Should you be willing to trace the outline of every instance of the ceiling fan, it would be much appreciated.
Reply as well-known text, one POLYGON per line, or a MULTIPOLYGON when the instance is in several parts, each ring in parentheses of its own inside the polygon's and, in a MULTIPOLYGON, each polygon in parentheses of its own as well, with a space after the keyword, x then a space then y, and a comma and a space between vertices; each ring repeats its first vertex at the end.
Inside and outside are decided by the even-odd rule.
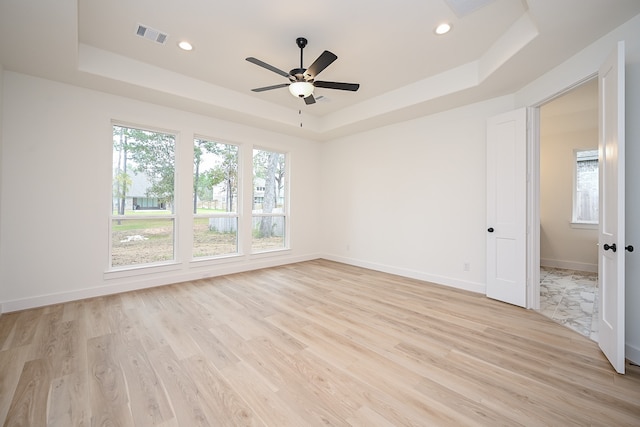
POLYGON ((306 70, 303 66, 303 50, 307 43, 307 39, 302 37, 296 38, 296 43, 300 50, 300 67, 292 69, 289 73, 281 70, 254 57, 249 57, 245 60, 267 69, 289 79, 290 83, 285 83, 252 89, 255 92, 259 92, 286 87, 288 86, 292 95, 298 97, 303 98, 307 105, 316 103, 313 93, 314 87, 352 91, 357 91, 360 84, 354 83, 332 82, 315 80, 316 76, 338 58, 332 52, 325 50, 306 70))

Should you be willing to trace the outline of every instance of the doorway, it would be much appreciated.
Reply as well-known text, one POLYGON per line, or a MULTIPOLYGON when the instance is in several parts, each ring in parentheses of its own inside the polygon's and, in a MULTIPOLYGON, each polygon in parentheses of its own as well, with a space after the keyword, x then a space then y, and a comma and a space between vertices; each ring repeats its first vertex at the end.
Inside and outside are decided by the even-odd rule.
POLYGON ((539 106, 539 186, 540 190, 539 271, 539 311, 544 315, 595 341, 598 340, 597 288, 598 256, 598 169, 597 157, 598 141, 598 80, 593 78, 576 86, 539 106))

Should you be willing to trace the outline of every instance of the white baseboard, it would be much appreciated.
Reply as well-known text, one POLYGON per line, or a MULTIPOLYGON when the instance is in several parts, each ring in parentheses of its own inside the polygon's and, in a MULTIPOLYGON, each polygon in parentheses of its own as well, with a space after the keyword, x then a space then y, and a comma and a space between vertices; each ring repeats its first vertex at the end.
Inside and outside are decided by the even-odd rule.
POLYGON ((325 254, 322 258, 329 260, 382 272, 433 283, 435 284, 447 286, 458 289, 484 294, 486 293, 486 284, 456 279, 442 276, 432 275, 409 269, 405 269, 382 264, 368 262, 355 259, 325 254))
MULTIPOLYGON (((486 289, 485 284, 426 274, 422 272, 348 258, 328 255, 312 254, 312 255, 293 257, 268 257, 254 260, 249 263, 226 263, 207 269, 198 268, 181 274, 166 276, 159 274, 152 277, 138 276, 132 276, 126 281, 119 280, 115 283, 65 292, 46 294, 30 297, 0 302, 0 313, 5 313, 62 303, 155 287, 205 278, 237 273, 322 258, 329 260, 410 278, 478 293, 484 294, 486 289)), ((105 280, 106 284, 113 280, 105 280)))
MULTIPOLYGON (((302 256, 274 256, 255 259, 250 262, 234 263, 226 263, 206 269, 199 268, 180 274, 174 274, 169 276, 155 275, 151 278, 142 276, 133 276, 125 281, 120 280, 116 283, 64 292, 40 295, 31 297, 0 302, 0 313, 5 313, 79 300, 150 288, 189 281, 243 272, 316 259, 321 257, 317 254, 302 256)), ((112 280, 105 280, 106 284, 112 280)))
POLYGON ((625 349, 625 358, 637 365, 640 365, 640 348, 634 346, 630 344, 626 344, 625 349))
POLYGON ((598 265, 596 264, 578 262, 574 261, 558 260, 540 258, 540 265, 544 267, 555 268, 587 272, 598 273, 598 265))

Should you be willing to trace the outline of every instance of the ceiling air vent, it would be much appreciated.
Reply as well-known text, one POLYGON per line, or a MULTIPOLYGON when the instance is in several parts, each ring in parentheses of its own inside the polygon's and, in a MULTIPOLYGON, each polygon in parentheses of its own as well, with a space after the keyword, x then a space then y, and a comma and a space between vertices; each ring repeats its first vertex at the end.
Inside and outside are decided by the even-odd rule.
POLYGON ((147 26, 146 25, 138 24, 136 32, 136 35, 151 41, 161 44, 165 44, 168 37, 167 34, 160 31, 147 26))

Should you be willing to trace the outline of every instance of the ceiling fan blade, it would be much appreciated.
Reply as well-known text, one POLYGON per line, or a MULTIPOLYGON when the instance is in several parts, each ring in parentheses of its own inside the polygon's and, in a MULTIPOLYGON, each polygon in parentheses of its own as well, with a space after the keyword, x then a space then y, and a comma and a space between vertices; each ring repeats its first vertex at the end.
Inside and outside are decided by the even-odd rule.
POLYGON ((253 57, 247 57, 246 60, 257 65, 276 73, 280 75, 285 77, 289 77, 289 73, 288 73, 277 68, 258 59, 253 57))
POLYGON ((307 70, 305 74, 306 75, 313 79, 316 76, 333 62, 337 59, 337 56, 331 52, 325 50, 311 65, 307 70))
POLYGON ((281 88, 289 86, 289 83, 281 83, 283 84, 279 84, 270 86, 251 89, 254 92, 261 92, 269 90, 281 88))
POLYGON ((316 101, 313 95, 314 94, 310 94, 310 95, 304 98, 305 103, 306 105, 310 105, 316 103, 316 101))
POLYGON ((313 84, 316 88, 317 87, 342 90, 351 91, 357 91, 360 85, 356 83, 331 82, 327 81, 314 81, 313 84))

